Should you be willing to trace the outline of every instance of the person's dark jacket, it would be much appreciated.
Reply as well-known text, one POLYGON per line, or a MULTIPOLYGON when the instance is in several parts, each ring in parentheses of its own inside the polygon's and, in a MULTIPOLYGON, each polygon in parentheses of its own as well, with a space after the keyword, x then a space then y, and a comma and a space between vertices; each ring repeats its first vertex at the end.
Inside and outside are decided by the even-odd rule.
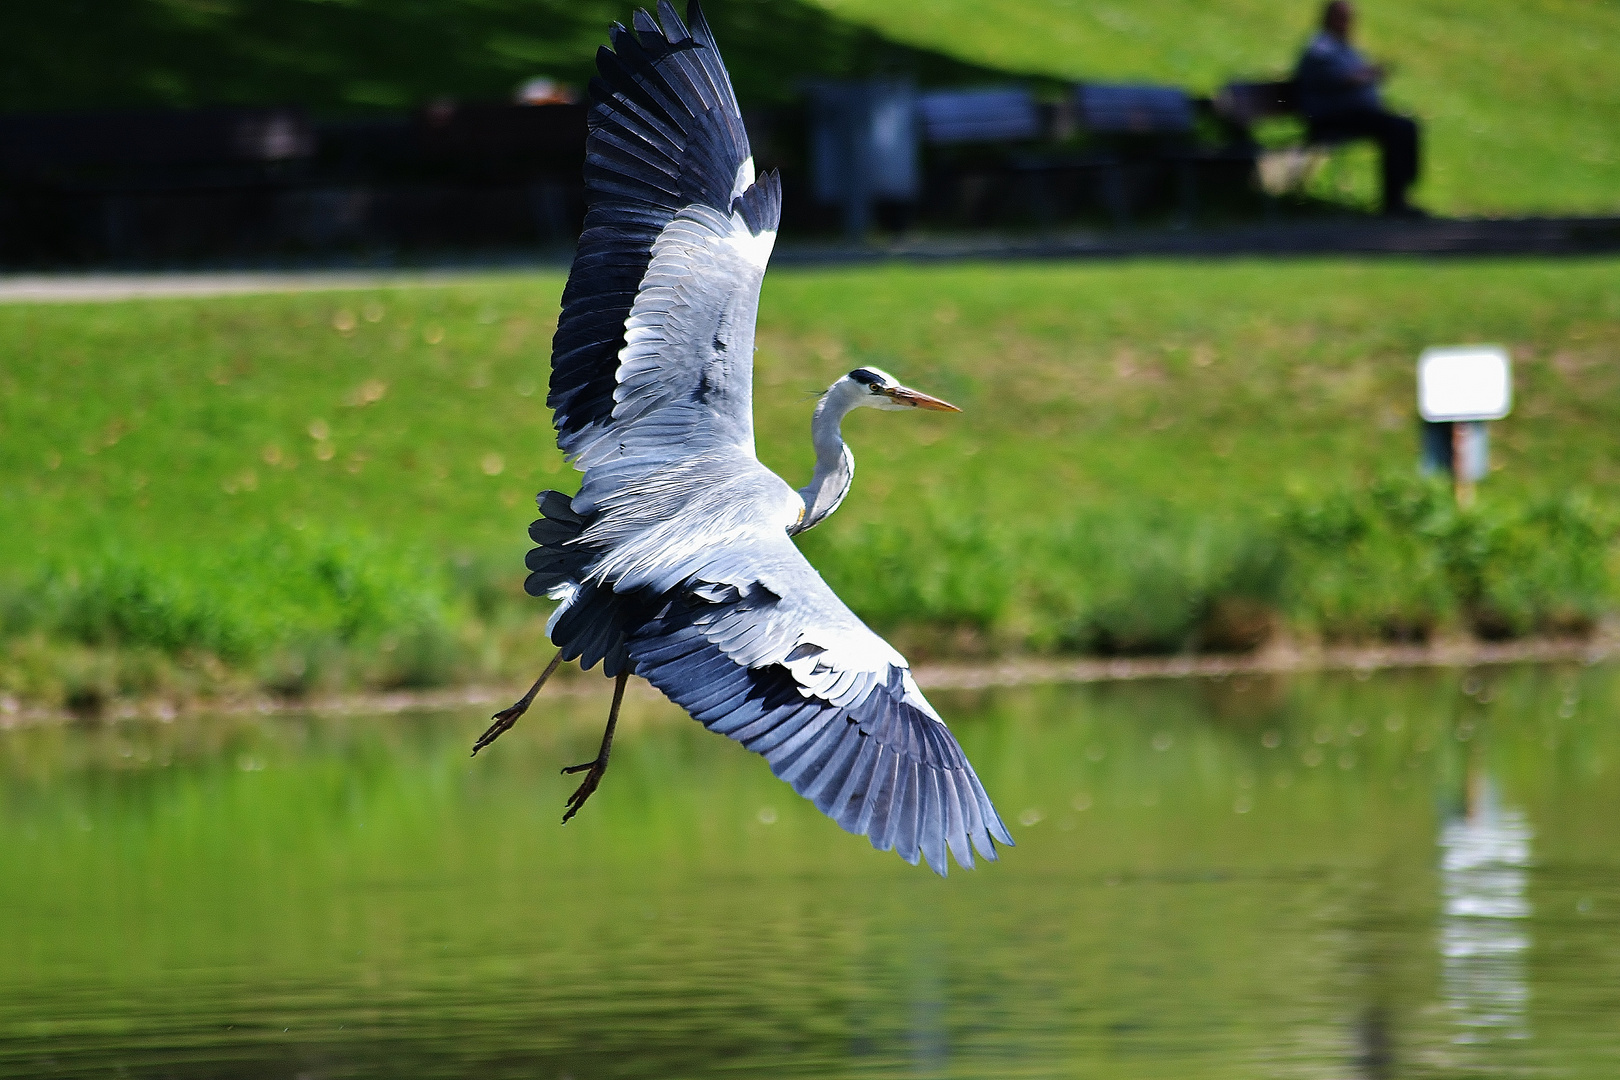
POLYGON ((1324 31, 1313 38, 1301 56, 1295 70, 1300 110, 1310 119, 1326 118, 1347 113, 1383 109, 1376 82, 1371 76, 1375 69, 1356 49, 1343 39, 1324 31))

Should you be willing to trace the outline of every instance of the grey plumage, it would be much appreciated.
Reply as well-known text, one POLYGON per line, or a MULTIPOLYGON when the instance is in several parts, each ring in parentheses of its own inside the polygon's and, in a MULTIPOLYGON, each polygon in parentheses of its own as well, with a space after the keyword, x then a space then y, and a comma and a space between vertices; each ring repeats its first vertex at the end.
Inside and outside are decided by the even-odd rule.
POLYGON ((638 11, 631 31, 615 26, 593 82, 586 172, 589 210, 555 338, 550 396, 560 446, 584 475, 579 494, 541 493, 526 589, 560 601, 547 630, 566 658, 645 678, 707 727, 764 756, 776 774, 844 828, 944 874, 947 850, 965 867, 1012 840, 961 749, 915 684, 905 659, 855 617, 801 555, 790 536, 830 515, 848 490, 854 462, 838 433, 840 420, 855 406, 952 408, 868 368, 835 382, 818 406, 812 427, 818 464, 810 485, 796 493, 754 456, 752 358, 758 294, 780 213, 780 186, 774 174, 756 180, 741 117, 712 36, 694 1, 687 24, 662 0, 657 21, 638 11))

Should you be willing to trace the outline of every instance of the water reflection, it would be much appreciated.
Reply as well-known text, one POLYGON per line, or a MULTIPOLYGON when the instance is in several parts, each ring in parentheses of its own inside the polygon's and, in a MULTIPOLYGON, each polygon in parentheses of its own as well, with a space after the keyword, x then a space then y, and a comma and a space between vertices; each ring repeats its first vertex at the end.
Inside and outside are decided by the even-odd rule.
POLYGON ((941 703, 989 789, 1022 824, 1002 862, 940 880, 841 832, 744 751, 645 700, 626 708, 610 783, 565 830, 556 821, 571 784, 556 768, 595 751, 603 702, 571 698, 504 737, 493 756, 466 757, 485 716, 215 718, 0 731, 0 1075, 196 1078, 735 1077, 1166 1078, 1620 1076, 1620 1032, 1614 1028, 1620 935, 1620 671, 1526 669, 1491 679, 1489 708, 1453 674, 1058 687, 959 696, 941 703), (1578 680, 1581 709, 1562 708, 1578 680))
POLYGON ((1532 912, 1527 893, 1532 831, 1522 812, 1502 806, 1496 784, 1477 766, 1469 775, 1467 812, 1445 823, 1440 835, 1443 912, 1439 938, 1443 996, 1456 1030, 1453 1039, 1459 1043, 1489 1042, 1499 1038, 1524 1038, 1530 1035, 1525 1013, 1529 996, 1524 960, 1531 941, 1527 921, 1532 912))

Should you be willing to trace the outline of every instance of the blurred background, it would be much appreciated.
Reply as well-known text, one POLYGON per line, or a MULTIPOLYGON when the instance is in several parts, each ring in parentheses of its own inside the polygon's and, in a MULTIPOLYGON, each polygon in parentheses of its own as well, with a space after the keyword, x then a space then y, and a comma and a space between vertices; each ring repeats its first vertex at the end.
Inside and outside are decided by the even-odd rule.
MULTIPOLYGON (((605 25, 627 14, 611 3, 508 0, 170 2, 166 0, 70 0, 0 15, 0 266, 162 265, 277 260, 373 262, 565 252, 580 222, 585 90, 605 25)), ((785 176, 784 235, 799 239, 992 227, 1059 239, 1078 226, 1217 226, 1260 220, 1354 221, 1378 207, 1376 153, 1371 143, 1314 124, 1291 82, 1300 50, 1319 24, 1318 4, 1259 2, 1215 6, 1164 0, 1142 6, 1036 0, 891 4, 856 0, 717 0, 708 12, 728 57, 759 163, 785 176)), ((1613 250, 1620 163, 1616 91, 1605 60, 1618 18, 1604 5, 1420 3, 1369 9, 1353 40, 1387 66, 1386 105, 1423 123, 1421 206, 1445 218, 1597 218, 1584 228, 1541 234, 1540 244, 1613 250)))
POLYGON ((1620 10, 1560 2, 1363 4, 1354 41, 1389 70, 1384 103, 1421 123, 1423 163, 1408 216, 1383 213, 1378 145, 1324 134, 1301 109, 1294 67, 1323 14, 1314 2, 718 0, 708 6, 761 165, 783 170, 784 229, 761 300, 755 396, 760 457, 795 485, 809 474, 812 402, 839 373, 873 363, 965 412, 848 420, 859 476, 844 508, 801 542, 834 589, 913 660, 1020 842, 997 864, 941 882, 838 831, 746 754, 651 695, 634 697, 604 789, 564 831, 559 766, 588 756, 606 701, 596 674, 565 676, 502 743, 468 762, 470 741, 546 660, 545 605, 521 593, 534 492, 577 483, 555 447, 545 403, 551 334, 583 206, 584 91, 616 4, 541 0, 70 0, 0 10, 0 850, 0 1076, 705 1076, 738 1069, 808 1076, 1605 1076, 1620 1067, 1615 657, 1620 626, 1620 177, 1620 10), (1419 415, 1417 361, 1430 346, 1495 345, 1511 366, 1512 408, 1466 438, 1419 415))

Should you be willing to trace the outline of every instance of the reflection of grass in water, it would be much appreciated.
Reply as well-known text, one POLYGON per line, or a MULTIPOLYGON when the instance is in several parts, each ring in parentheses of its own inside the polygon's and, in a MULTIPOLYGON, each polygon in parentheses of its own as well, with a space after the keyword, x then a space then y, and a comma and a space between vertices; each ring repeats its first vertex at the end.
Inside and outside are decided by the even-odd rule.
MULTIPOLYGON (((871 361, 965 406, 964 416, 853 416, 846 427, 860 464, 852 497, 838 515, 804 540, 809 554, 864 617, 926 655, 1060 649, 1157 652, 1250 644, 1280 609, 1296 629, 1356 639, 1476 626, 1496 636, 1576 626, 1603 609, 1607 498, 1620 484, 1620 394, 1611 264, 1519 261, 1434 264, 1332 262, 905 268, 773 273, 764 293, 758 364, 758 443, 763 459, 796 483, 806 474, 809 400, 842 370, 871 361), (1412 482, 1412 361, 1424 345, 1457 340, 1501 341, 1515 350, 1518 412, 1495 428, 1493 473, 1474 517, 1449 516, 1432 491, 1412 482)), ((0 539, 0 588, 10 640, 3 687, 57 700, 157 688, 182 693, 254 680, 289 689, 521 676, 540 661, 538 612, 519 592, 532 493, 576 481, 552 447, 543 399, 559 276, 494 277, 457 286, 348 293, 0 309, 5 340, 0 481, 11 517, 0 539)))
POLYGON ((1442 821, 1461 810, 1470 764, 1490 771, 1505 805, 1524 810, 1535 832, 1531 1046, 1537 1065, 1584 1075, 1613 1046, 1591 1036, 1601 992, 1619 973, 1597 937, 1620 897, 1602 876, 1613 848, 1620 732, 1605 721, 1620 704, 1613 670, 1529 668, 1494 672, 1172 682, 942 696, 941 705, 1008 819, 1040 811, 1001 863, 942 882, 841 832, 771 776, 762 762, 659 705, 634 702, 605 787, 578 820, 556 827, 570 782, 556 766, 590 756, 606 700, 551 699, 478 760, 464 757, 482 717, 445 714, 386 718, 182 719, 171 724, 32 727, 0 736, 2 924, 19 947, 0 952, 0 1041, 26 1030, 26 1051, 84 1063, 110 1046, 132 1067, 183 1042, 191 1053, 377 1062, 371 1072, 422 1075, 410 1065, 442 1061, 442 1073, 710 1075, 789 1062, 809 1073, 862 1075, 904 1068, 923 992, 937 996, 939 1034, 965 1075, 1005 1076, 1010 1056, 1043 1076, 1092 1060, 1102 1075, 1242 1076, 1288 1037, 1300 1063, 1342 1065, 1342 1025, 1373 995, 1399 1020, 1403 1052, 1447 1044, 1452 1033, 1435 1011, 1436 838, 1442 821), (1576 916, 1580 896, 1596 897, 1597 922, 1576 916))

